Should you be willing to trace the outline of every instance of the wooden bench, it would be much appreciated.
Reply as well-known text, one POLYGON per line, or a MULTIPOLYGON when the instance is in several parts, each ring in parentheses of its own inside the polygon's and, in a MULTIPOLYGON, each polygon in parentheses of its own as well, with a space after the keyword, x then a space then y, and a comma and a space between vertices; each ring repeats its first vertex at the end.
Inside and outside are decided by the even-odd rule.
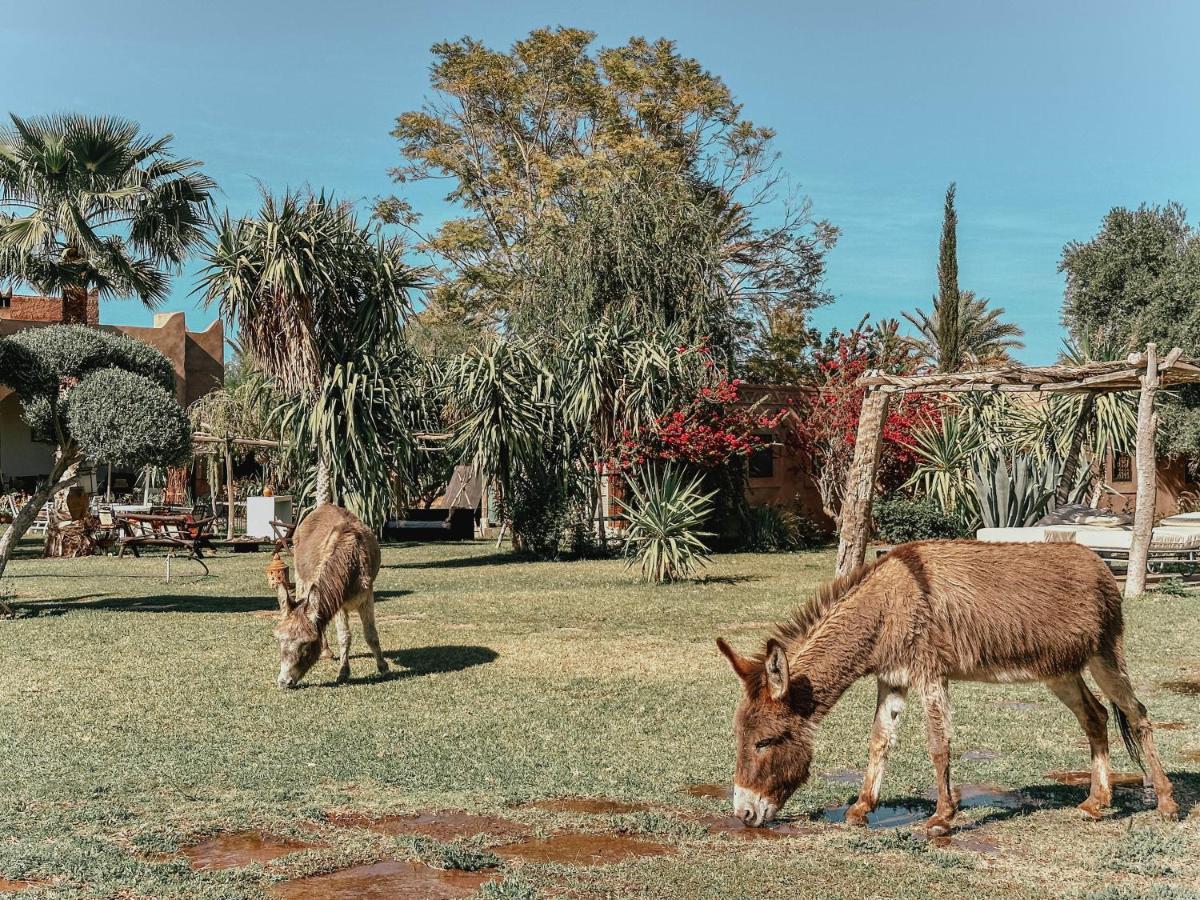
POLYGON ((139 513, 115 516, 114 521, 121 535, 115 540, 120 549, 118 556, 123 557, 127 548, 136 558, 140 547, 163 547, 172 550, 187 550, 186 558, 196 560, 202 567, 206 576, 210 572, 204 560, 204 549, 211 549, 214 518, 198 519, 189 514, 161 515, 139 513))

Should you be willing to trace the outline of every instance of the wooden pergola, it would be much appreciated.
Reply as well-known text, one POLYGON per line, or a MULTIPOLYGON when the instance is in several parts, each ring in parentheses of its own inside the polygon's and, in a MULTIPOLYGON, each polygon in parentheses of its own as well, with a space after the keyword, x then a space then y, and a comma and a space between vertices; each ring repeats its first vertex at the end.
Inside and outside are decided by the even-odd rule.
POLYGON ((884 424, 891 395, 907 393, 1077 393, 1088 398, 1075 425, 1072 443, 1059 483, 1059 497, 1072 482, 1094 396, 1107 392, 1139 391, 1136 445, 1136 504, 1125 591, 1127 597, 1144 592, 1149 551, 1153 531, 1156 490, 1156 461, 1154 441, 1158 418, 1155 407, 1156 390, 1200 381, 1200 364, 1186 359, 1177 347, 1160 359, 1152 342, 1144 352, 1131 354, 1124 360, 1069 366, 1030 367, 1014 366, 985 371, 898 376, 871 370, 858 381, 865 389, 855 446, 843 502, 836 574, 846 574, 865 562, 876 473, 884 424))

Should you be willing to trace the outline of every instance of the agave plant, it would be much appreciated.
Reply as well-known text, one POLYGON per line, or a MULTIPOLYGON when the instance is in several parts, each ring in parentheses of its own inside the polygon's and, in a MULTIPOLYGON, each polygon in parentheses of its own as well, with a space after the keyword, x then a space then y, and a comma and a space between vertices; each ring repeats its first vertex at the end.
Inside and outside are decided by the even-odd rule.
POLYGON ((1054 457, 1041 462, 1031 454, 1015 452, 1010 454, 984 455, 976 460, 973 470, 974 491, 980 519, 985 528, 1029 527, 1045 514, 1053 498, 1061 467, 1054 457))
POLYGON ((650 583, 668 583, 690 576, 710 558, 702 539, 712 534, 701 529, 711 510, 715 492, 703 493, 699 475, 688 481, 678 468, 669 466, 659 471, 648 469, 628 480, 633 503, 620 502, 629 521, 626 543, 628 566, 639 564, 643 581, 650 583))

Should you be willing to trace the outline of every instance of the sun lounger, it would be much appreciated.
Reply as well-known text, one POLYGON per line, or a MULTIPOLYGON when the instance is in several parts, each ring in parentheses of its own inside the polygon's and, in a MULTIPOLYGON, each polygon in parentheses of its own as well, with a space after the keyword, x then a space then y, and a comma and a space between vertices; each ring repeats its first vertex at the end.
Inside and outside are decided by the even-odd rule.
MULTIPOLYGON (((1091 525, 1048 525, 1022 528, 985 528, 977 531, 977 540, 992 542, 1033 542, 1068 541, 1081 544, 1093 550, 1112 567, 1119 563, 1127 566, 1133 535, 1131 527, 1107 527, 1091 525)), ((1150 551, 1150 563, 1156 566, 1166 563, 1195 563, 1200 553, 1200 527, 1186 527, 1182 525, 1160 525, 1153 530, 1150 551)))

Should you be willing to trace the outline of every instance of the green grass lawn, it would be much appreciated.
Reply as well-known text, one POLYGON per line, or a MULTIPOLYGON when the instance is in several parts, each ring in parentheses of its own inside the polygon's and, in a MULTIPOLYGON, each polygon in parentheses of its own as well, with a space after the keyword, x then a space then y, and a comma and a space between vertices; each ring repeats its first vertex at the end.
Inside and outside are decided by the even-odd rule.
MULTIPOLYGON (((727 801, 688 796, 681 787, 731 779, 731 715, 739 687, 712 643, 719 634, 746 650, 832 569, 831 553, 719 556, 702 582, 655 588, 638 585, 619 562, 524 563, 487 545, 385 546, 378 588, 378 626, 395 673, 379 679, 356 627, 352 683, 333 686, 334 664, 323 660, 299 691, 280 692, 263 555, 226 555, 213 560, 211 578, 193 576, 194 564, 176 562, 172 583, 163 583, 163 559, 16 560, 5 581, 19 617, 0 622, 0 876, 41 883, 21 896, 257 898, 285 879, 387 858, 459 859, 504 842, 503 836, 465 838, 452 847, 328 823, 330 809, 376 814, 455 809, 501 815, 539 836, 566 829, 633 833, 669 846, 670 853, 590 869, 506 861, 485 893, 495 897, 919 897, 1008 896, 1195 897, 1200 889, 1200 816, 1169 826, 1159 823, 1138 790, 1125 790, 1106 822, 1084 822, 1074 808, 1086 791, 1045 779, 1049 770, 1087 768, 1087 754, 1075 719, 1041 686, 954 685, 954 780, 1023 791, 1017 808, 978 807, 961 814, 962 835, 988 841, 997 852, 933 848, 911 837, 912 828, 858 831, 819 821, 823 808, 845 802, 858 788, 817 776, 790 801, 788 816, 816 818, 807 834, 766 841, 704 831, 696 816, 727 812, 727 801), (171 853, 209 834, 250 828, 323 845, 248 868, 196 872, 171 853), (614 815, 557 814, 525 805, 537 799, 579 795, 649 803, 651 811, 614 815)), ((1133 677, 1154 720, 1186 723, 1157 737, 1185 816, 1200 805, 1200 767, 1186 752, 1200 748, 1200 698, 1166 691, 1160 682, 1200 675, 1200 597, 1152 596, 1127 604, 1127 650, 1133 677)), ((819 732, 815 772, 863 767, 875 688, 865 681, 849 692, 819 732)), ((931 781, 919 708, 911 706, 885 782, 884 803, 920 804, 931 781)), ((1113 750, 1118 769, 1132 766, 1122 751, 1113 750)))

